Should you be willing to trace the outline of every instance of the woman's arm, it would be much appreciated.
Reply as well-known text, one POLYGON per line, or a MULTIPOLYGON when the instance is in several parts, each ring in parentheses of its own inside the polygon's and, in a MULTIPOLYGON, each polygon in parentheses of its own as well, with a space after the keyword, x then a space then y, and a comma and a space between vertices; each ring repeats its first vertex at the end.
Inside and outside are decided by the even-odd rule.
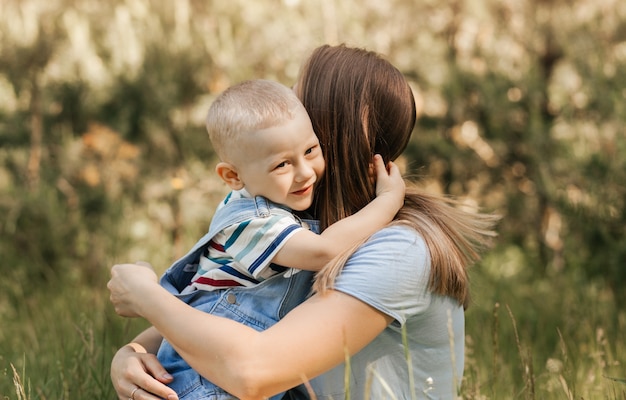
POLYGON ((119 399, 127 400, 136 387, 142 388, 142 399, 177 399, 176 393, 164 384, 171 382, 172 378, 158 361, 155 355, 162 340, 162 336, 153 326, 140 333, 131 343, 124 346, 117 351, 112 360, 110 373, 112 382, 119 399))
POLYGON ((197 372, 234 395, 243 399, 259 399, 278 393, 317 376, 344 361, 346 353, 351 355, 357 352, 377 336, 392 321, 391 317, 348 295, 332 290, 324 295, 315 295, 290 313, 277 324, 265 331, 258 332, 237 322, 208 314, 192 308, 177 299, 156 283, 156 276, 151 269, 131 264, 114 265, 109 286, 112 300, 119 314, 129 316, 140 315, 149 320, 174 346, 180 354, 197 372))

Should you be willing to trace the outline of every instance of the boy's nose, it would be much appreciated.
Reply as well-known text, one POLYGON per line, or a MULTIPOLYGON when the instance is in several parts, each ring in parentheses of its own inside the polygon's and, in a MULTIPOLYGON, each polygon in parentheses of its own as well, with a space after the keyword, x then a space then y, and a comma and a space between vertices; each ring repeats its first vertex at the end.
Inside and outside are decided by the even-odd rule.
POLYGON ((300 182, 309 180, 314 173, 314 169, 313 168, 309 163, 305 162, 299 164, 297 169, 296 176, 296 180, 300 182))

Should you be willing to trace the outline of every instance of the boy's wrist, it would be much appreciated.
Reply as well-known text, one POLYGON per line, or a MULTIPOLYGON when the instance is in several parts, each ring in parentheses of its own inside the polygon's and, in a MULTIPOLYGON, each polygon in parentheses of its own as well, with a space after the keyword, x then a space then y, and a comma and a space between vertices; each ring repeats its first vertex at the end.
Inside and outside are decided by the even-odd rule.
POLYGON ((381 207, 384 211, 388 212, 392 219, 402 207, 404 203, 404 195, 400 198, 396 195, 390 192, 384 192, 386 193, 381 193, 381 195, 375 198, 372 202, 379 202, 381 207))
POLYGON ((387 199, 387 201, 392 202, 395 204, 399 204, 404 202, 405 193, 403 190, 402 192, 396 191, 386 191, 377 196, 377 198, 382 198, 380 197, 387 199))

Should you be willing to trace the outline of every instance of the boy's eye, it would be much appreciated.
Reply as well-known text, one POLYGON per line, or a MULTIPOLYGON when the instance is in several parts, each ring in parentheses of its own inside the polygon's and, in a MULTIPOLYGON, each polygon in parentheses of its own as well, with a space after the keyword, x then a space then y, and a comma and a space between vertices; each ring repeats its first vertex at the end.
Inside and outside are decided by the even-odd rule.
POLYGON ((278 169, 283 168, 287 165, 287 162, 285 161, 283 162, 282 162, 276 165, 274 169, 278 169))

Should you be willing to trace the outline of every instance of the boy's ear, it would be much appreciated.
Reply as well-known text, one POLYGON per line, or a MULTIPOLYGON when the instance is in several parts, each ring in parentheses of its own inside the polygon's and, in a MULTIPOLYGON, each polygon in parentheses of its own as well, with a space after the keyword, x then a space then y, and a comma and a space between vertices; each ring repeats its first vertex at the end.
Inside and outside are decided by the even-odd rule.
POLYGON ((215 169, 217 174, 231 189, 235 190, 239 190, 244 187, 244 183, 240 178, 238 172, 232 164, 225 162, 220 162, 216 165, 215 169))

